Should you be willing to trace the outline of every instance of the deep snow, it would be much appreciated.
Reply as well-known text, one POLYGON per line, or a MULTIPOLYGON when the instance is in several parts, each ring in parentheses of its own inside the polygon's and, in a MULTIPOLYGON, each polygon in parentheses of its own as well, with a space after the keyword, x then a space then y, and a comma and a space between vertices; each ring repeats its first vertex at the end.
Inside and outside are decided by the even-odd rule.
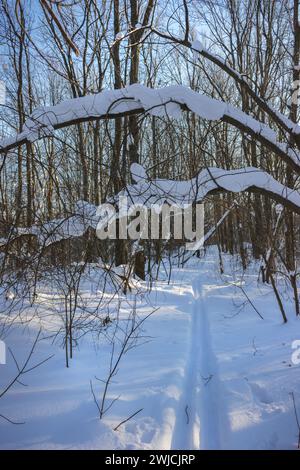
MULTIPOLYGON (((34 359, 38 361, 54 353, 55 357, 23 378, 27 386, 16 384, 12 390, 0 400, 0 414, 25 424, 13 425, 0 418, 0 449, 7 449, 71 449, 75 448, 118 449, 297 449, 298 431, 290 392, 294 392, 297 408, 300 415, 300 365, 292 363, 292 342, 300 338, 300 323, 294 316, 291 303, 286 293, 285 300, 289 315, 288 325, 283 324, 270 287, 257 284, 257 271, 252 269, 241 279, 241 270, 233 257, 225 256, 225 275, 218 274, 218 256, 211 248, 204 259, 192 259, 181 269, 173 268, 169 286, 163 271, 150 293, 145 288, 137 303, 138 313, 142 316, 158 308, 145 322, 138 346, 130 350, 124 357, 109 389, 109 399, 118 398, 100 422, 90 388, 92 379, 96 396, 100 398, 103 384, 94 378, 106 378, 110 346, 105 337, 99 339, 94 335, 87 335, 80 341, 69 369, 64 367, 64 353, 57 342, 46 340, 39 342, 34 359), (116 431, 112 429, 140 408, 144 409, 116 431), (264 319, 260 318, 237 285, 241 285, 264 319)), ((20 361, 25 357, 38 327, 32 323, 30 328, 17 327, 11 330, 5 340, 20 361)), ((0 390, 16 372, 12 359, 8 358, 8 365, 1 365, 0 390)), ((129 313, 132 295, 122 299, 120 314, 124 320, 129 313)))

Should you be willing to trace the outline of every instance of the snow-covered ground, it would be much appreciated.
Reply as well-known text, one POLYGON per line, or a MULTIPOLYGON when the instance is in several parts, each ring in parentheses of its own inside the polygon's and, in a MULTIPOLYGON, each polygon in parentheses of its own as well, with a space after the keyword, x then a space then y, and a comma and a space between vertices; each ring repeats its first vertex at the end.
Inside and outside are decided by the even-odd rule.
MULTIPOLYGON (((209 250, 205 258, 192 260, 181 269, 173 268, 169 285, 163 271, 150 293, 145 287, 143 294, 137 297, 137 311, 140 318, 154 312, 144 323, 136 347, 131 348, 121 360, 117 372, 109 386, 107 404, 117 398, 101 420, 91 392, 90 380, 97 400, 101 400, 104 384, 95 378, 106 379, 111 349, 109 338, 113 324, 109 326, 105 335, 87 334, 80 340, 69 369, 65 367, 63 350, 59 345, 59 340, 48 339, 38 342, 33 363, 54 354, 51 359, 22 378, 26 386, 17 383, 0 401, 0 414, 23 424, 12 424, 0 418, 0 449, 76 449, 296 449, 298 440, 298 430, 291 392, 300 416, 300 365, 292 363, 292 342, 300 339, 300 321, 295 318, 289 298, 284 296, 289 318, 289 323, 284 326, 270 286, 257 284, 257 271, 251 270, 241 279, 241 270, 230 256, 225 256, 225 273, 222 277, 218 271, 218 256, 214 250, 209 250), (254 306, 265 319, 261 319, 239 286, 243 287, 254 306), (141 411, 114 431, 115 427, 139 410, 141 411)), ((20 363, 24 360, 36 334, 37 324, 31 323, 31 327, 11 329, 5 340, 20 363)), ((8 365, 0 365, 0 391, 15 374, 15 364, 8 354, 8 365)), ((125 322, 130 312, 132 295, 122 297, 119 312, 121 320, 125 322)))

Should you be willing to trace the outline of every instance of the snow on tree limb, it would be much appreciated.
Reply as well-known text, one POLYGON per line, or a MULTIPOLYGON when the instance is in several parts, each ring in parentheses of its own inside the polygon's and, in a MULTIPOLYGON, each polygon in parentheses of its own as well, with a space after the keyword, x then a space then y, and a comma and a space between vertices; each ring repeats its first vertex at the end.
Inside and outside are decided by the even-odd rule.
POLYGON ((27 142, 31 142, 52 135, 55 129, 60 129, 78 123, 92 120, 107 119, 144 112, 156 116, 165 116, 178 119, 182 116, 182 110, 190 110, 200 117, 209 120, 221 120, 231 124, 243 132, 248 134, 279 156, 296 171, 300 174, 300 152, 289 145, 276 141, 276 134, 271 128, 248 115, 230 104, 210 98, 181 85, 167 87, 159 89, 151 89, 139 84, 134 84, 122 89, 106 91, 93 95, 64 101, 55 106, 39 108, 26 120, 22 132, 14 137, 6 139, 0 143, 0 152, 6 152, 27 142))
POLYGON ((202 201, 208 196, 220 192, 229 192, 238 193, 246 191, 251 192, 257 192, 268 195, 276 201, 300 214, 300 193, 283 185, 276 180, 268 173, 255 167, 249 167, 233 170, 225 170, 221 168, 209 167, 202 170, 191 180, 181 181, 162 179, 149 180, 144 177, 145 171, 140 165, 134 164, 132 171, 137 184, 129 185, 114 198, 117 202, 119 196, 127 196, 131 204, 142 204, 150 208, 153 205, 161 205, 165 203, 182 206, 202 201))
MULTIPOLYGON (((203 169, 192 180, 180 181, 161 179, 148 180, 146 170, 136 163, 132 165, 131 171, 136 183, 125 187, 121 192, 108 201, 118 206, 119 198, 127 196, 128 209, 134 205, 144 205, 150 209, 165 204, 176 205, 180 207, 203 201, 207 196, 220 192, 229 192, 238 193, 246 191, 251 192, 258 192, 269 196, 284 206, 300 214, 300 193, 284 186, 267 173, 254 167, 249 167, 233 170, 229 170, 213 167, 203 169)), ((65 239, 79 237, 85 234, 89 228, 97 229, 100 219, 99 208, 104 207, 105 204, 98 207, 85 201, 77 201, 74 214, 67 218, 55 219, 39 226, 34 226, 27 228, 18 228, 10 238, 0 240, 0 247, 13 242, 20 237, 30 235, 37 237, 39 245, 46 247, 65 239)), ((125 215, 117 211, 109 223, 116 219, 125 215)), ((209 238, 210 230, 205 239, 209 238)), ((228 215, 226 211, 224 218, 228 215)))
POLYGON ((208 51, 206 48, 204 48, 200 41, 196 40, 189 44, 189 46, 194 52, 198 53, 209 60, 217 65, 225 71, 241 85, 248 93, 252 98, 261 108, 264 111, 280 126, 286 131, 294 135, 299 142, 300 132, 300 126, 278 111, 271 106, 254 91, 250 86, 245 76, 241 74, 227 64, 224 60, 208 51))
POLYGON ((162 32, 153 27, 149 26, 152 32, 165 39, 171 42, 191 49, 194 53, 202 56, 221 68, 224 71, 238 83, 240 87, 242 87, 260 108, 262 110, 272 118, 276 124, 294 137, 299 148, 300 146, 300 126, 281 113, 276 110, 253 90, 248 82, 246 77, 227 64, 222 58, 214 54, 204 47, 202 43, 197 39, 191 42, 186 37, 183 39, 178 38, 167 33, 162 32))
POLYGON ((9 238, 5 239, 5 238, 0 239, 0 247, 13 243, 18 239, 25 236, 31 236, 36 237, 38 244, 44 248, 66 239, 79 237, 84 235, 89 228, 96 228, 99 218, 96 213, 98 211, 96 206, 85 201, 78 201, 75 206, 74 213, 67 217, 61 218, 53 219, 40 225, 34 225, 30 227, 18 227, 13 230, 9 238))

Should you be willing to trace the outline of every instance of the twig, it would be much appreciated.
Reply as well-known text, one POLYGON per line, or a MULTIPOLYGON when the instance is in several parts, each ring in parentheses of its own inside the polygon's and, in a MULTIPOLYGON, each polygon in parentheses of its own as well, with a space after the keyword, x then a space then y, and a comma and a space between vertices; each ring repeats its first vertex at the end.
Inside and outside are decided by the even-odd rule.
POLYGON ((255 336, 252 341, 252 345, 254 350, 253 355, 254 356, 259 353, 259 351, 256 346, 255 343, 255 336))
POLYGON ((211 374, 207 377, 205 377, 201 375, 202 380, 204 381, 204 385, 206 386, 211 380, 213 377, 213 375, 211 374))
POLYGON ((2 418, 12 424, 17 425, 25 424, 25 422, 16 422, 1 414, 0 413, 0 418, 2 418))
POLYGON ((186 405, 185 410, 185 412, 187 420, 187 424, 189 424, 189 418, 188 409, 188 405, 186 405))
POLYGON ((114 431, 117 431, 119 427, 123 424, 127 422, 143 410, 143 408, 141 408, 126 419, 119 423, 114 429, 114 431))
POLYGON ((235 283, 230 285, 233 285, 241 290, 244 295, 251 306, 255 311, 261 319, 265 319, 264 318, 255 306, 242 286, 235 283))

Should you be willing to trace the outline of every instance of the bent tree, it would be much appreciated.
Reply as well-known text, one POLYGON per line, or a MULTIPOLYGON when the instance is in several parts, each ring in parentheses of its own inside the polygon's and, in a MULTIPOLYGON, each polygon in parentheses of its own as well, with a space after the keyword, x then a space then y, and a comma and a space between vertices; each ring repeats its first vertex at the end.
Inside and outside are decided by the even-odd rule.
MULTIPOLYGON (((9 151, 16 148, 53 135, 55 130, 88 121, 114 119, 135 114, 146 113, 151 115, 179 119, 183 111, 191 111, 204 119, 211 120, 219 120, 229 123, 250 136, 271 151, 289 167, 296 175, 300 176, 300 127, 288 119, 279 115, 277 122, 280 127, 283 118, 287 135, 286 142, 278 141, 276 137, 276 132, 263 122, 258 121, 236 107, 195 92, 183 86, 172 86, 160 89, 151 89, 138 84, 134 84, 121 89, 102 92, 98 94, 64 101, 55 106, 39 108, 26 120, 21 133, 0 142, 0 152, 7 158, 9 151)), ((160 184, 159 180, 151 182, 160 190, 161 197, 169 197, 174 200, 182 199, 183 203, 202 200, 207 194, 218 192, 237 192, 250 191, 268 195, 289 209, 300 214, 300 193, 296 190, 275 180, 269 173, 257 167, 246 167, 238 169, 206 168, 190 181, 184 183, 175 181, 167 186, 160 184)), ((136 187, 134 191, 143 191, 136 187)))

